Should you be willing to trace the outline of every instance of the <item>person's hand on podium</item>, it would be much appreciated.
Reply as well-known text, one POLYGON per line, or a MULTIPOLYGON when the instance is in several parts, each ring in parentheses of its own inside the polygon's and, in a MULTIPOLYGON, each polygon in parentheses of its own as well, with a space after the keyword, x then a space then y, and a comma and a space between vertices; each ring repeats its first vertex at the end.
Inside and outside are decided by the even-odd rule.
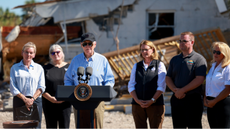
POLYGON ((54 97, 52 95, 49 101, 53 103, 63 103, 65 101, 56 101, 58 100, 54 97))
POLYGON ((49 93, 45 92, 44 94, 43 92, 43 97, 47 99, 48 100, 53 103, 58 103, 56 104, 60 103, 58 104, 65 102, 63 101, 57 101, 57 100, 53 95, 52 97, 49 93))

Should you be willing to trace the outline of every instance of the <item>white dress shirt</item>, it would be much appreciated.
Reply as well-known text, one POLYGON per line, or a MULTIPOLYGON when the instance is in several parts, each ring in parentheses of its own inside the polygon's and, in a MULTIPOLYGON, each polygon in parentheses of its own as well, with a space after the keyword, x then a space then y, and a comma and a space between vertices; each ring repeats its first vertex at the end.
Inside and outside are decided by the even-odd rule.
MULTIPOLYGON (((165 92, 166 86, 165 78, 166 76, 166 69, 164 64, 162 63, 164 62, 160 62, 159 65, 158 69, 158 73, 157 90, 159 90, 163 92, 165 92)), ((134 65, 131 72, 129 84, 128 82, 128 90, 130 94, 134 89, 135 91, 135 87, 136 83, 135 79, 137 63, 135 64, 134 65)), ((145 70, 147 70, 148 66, 149 65, 144 64, 144 60, 143 62, 145 70)), ((152 69, 152 71, 155 71, 156 70, 154 66, 152 69)))
POLYGON ((216 63, 217 62, 213 63, 211 69, 210 68, 209 72, 206 77, 206 93, 205 91, 206 96, 215 97, 216 97, 225 89, 225 85, 230 85, 230 65, 229 65, 224 68, 221 67, 222 63, 221 63, 215 68, 216 63))
MULTIPOLYGON (((33 61, 31 61, 31 63, 29 67, 29 69, 23 64, 23 60, 21 60, 21 62, 15 64, 11 67, 10 76, 10 90, 13 95, 14 96, 15 96, 20 93, 21 93, 26 96, 30 96, 32 97, 38 89, 41 89, 43 94, 43 91, 44 93, 46 87, 45 84, 45 79, 43 67, 39 64, 38 64, 33 61)), ((41 97, 41 96, 42 95, 38 96, 41 97)))

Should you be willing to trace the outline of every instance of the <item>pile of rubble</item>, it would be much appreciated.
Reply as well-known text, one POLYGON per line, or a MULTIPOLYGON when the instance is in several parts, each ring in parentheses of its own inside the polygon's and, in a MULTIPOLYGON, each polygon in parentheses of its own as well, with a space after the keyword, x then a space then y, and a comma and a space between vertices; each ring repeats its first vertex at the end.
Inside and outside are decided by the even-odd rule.
POLYGON ((2 85, 0 89, 0 110, 7 111, 12 111, 13 109, 13 96, 10 91, 9 84, 6 84, 6 83, 2 85))

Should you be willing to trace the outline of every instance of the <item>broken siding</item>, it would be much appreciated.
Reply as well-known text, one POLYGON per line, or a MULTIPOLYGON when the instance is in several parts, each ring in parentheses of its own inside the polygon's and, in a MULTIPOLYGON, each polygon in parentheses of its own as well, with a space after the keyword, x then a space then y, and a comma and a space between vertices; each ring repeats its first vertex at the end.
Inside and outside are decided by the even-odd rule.
MULTIPOLYGON (((76 19, 80 19, 90 17, 95 17, 104 15, 108 15, 108 13, 114 10, 118 7, 121 6, 123 0, 95 0, 97 1, 91 0, 85 0, 83 1, 68 1, 53 3, 44 4, 40 5, 36 5, 36 11, 40 16, 44 18, 53 17, 55 23, 76 19)), ((124 6, 133 4, 135 0, 124 0, 123 6, 124 4, 124 6)))

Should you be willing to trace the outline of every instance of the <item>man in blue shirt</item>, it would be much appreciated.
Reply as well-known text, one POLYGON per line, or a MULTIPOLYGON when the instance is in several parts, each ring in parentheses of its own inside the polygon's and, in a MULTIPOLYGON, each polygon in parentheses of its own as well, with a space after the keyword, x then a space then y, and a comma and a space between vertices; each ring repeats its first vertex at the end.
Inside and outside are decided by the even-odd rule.
MULTIPOLYGON (((78 55, 73 58, 67 71, 65 75, 64 81, 65 85, 69 86, 72 85, 79 85, 77 71, 78 67, 84 67, 84 68, 88 67, 92 67, 93 71, 89 81, 88 80, 88 85, 93 86, 104 86, 108 85, 112 87, 114 86, 114 76, 110 66, 107 59, 102 55, 98 53, 97 54, 94 50, 96 46, 96 40, 94 34, 90 33, 86 33, 81 36, 81 46, 84 52, 78 55)), ((95 110, 95 112, 97 128, 103 128, 104 107, 104 102, 101 102, 95 110)), ((75 122, 77 128, 77 119, 76 110, 74 111, 75 117, 75 122)), ((84 74, 82 78, 87 78, 84 74)))

